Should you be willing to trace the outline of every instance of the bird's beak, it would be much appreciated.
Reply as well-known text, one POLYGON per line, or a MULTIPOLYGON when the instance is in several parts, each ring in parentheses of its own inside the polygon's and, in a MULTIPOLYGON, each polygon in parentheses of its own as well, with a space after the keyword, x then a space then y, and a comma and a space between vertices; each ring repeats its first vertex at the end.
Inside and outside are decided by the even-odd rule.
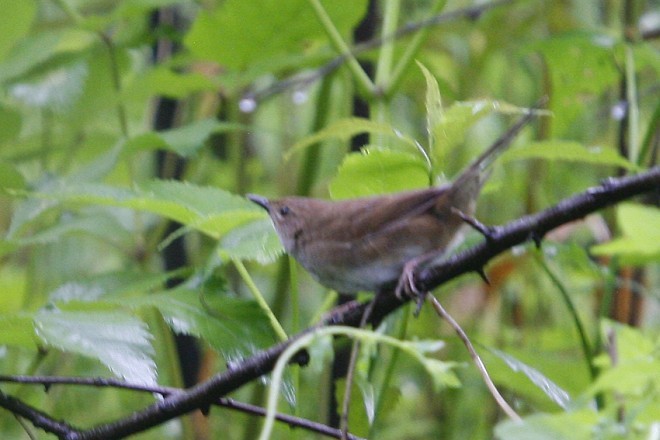
POLYGON ((255 203, 263 208, 268 212, 270 211, 270 203, 268 199, 262 196, 257 195, 253 194, 248 194, 246 197, 251 201, 255 203))

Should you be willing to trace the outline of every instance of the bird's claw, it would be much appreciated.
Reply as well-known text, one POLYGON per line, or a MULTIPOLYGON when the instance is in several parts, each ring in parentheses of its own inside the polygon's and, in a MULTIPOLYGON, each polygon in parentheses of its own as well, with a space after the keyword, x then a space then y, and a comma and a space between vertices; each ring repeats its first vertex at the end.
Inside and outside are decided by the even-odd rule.
POLYGON ((422 306, 426 297, 427 292, 419 290, 415 284, 414 275, 414 271, 417 265, 417 262, 413 260, 405 264, 405 265, 396 287, 395 292, 396 297, 400 300, 411 299, 416 302, 416 308, 414 314, 417 318, 419 314, 422 306))

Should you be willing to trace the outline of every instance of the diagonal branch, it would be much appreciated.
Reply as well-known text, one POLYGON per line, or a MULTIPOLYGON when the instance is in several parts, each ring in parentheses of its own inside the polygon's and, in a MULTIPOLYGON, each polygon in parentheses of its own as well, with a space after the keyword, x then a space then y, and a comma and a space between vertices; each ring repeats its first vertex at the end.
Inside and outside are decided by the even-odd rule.
MULTIPOLYGON (((551 230, 568 222, 579 219, 593 212, 640 194, 651 192, 660 192, 660 167, 655 167, 647 171, 634 176, 607 179, 602 185, 588 189, 582 193, 566 199, 556 205, 538 213, 520 218, 506 225, 489 228, 488 238, 483 242, 451 257, 436 266, 422 270, 416 280, 419 290, 430 290, 460 275, 470 272, 480 272, 490 259, 512 247, 532 239, 538 243, 551 230)), ((170 396, 127 417, 80 432, 71 432, 60 437, 70 440, 119 438, 145 430, 197 409, 205 411, 219 398, 271 371, 280 354, 293 342, 315 328, 310 328, 286 341, 256 354, 231 368, 192 388, 170 396)), ((357 326, 367 305, 354 301, 337 308, 328 314, 319 325, 342 325, 357 326)), ((378 322, 405 303, 390 292, 376 296, 371 322, 378 322)))
POLYGON ((56 435, 60 438, 65 438, 75 432, 75 428, 64 422, 57 420, 45 413, 19 400, 0 391, 0 407, 5 408, 15 415, 30 421, 35 427, 40 428, 46 432, 52 433, 56 435))

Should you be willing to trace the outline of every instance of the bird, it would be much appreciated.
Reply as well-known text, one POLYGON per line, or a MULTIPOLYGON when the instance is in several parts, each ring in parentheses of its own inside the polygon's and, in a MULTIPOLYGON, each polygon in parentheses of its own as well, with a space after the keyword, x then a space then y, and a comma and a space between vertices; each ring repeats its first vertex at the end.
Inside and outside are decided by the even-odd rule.
POLYGON ((440 259, 459 242, 467 219, 474 215, 477 199, 484 183, 489 176, 489 165, 508 147, 515 136, 533 118, 533 111, 528 111, 483 153, 464 169, 452 182, 438 186, 383 195, 336 201, 294 196, 272 199, 249 193, 248 199, 265 209, 286 252, 292 256, 321 284, 342 293, 356 293, 362 291, 379 292, 396 287, 395 292, 398 298, 418 296, 414 280, 415 271, 440 259))

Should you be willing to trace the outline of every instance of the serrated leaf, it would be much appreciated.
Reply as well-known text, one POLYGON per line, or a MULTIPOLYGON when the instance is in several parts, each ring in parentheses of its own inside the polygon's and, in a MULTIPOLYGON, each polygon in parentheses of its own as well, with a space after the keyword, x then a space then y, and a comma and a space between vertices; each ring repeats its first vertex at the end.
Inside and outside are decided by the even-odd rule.
MULTIPOLYGON (((82 301, 89 302, 106 299, 112 302, 116 298, 131 294, 140 294, 161 288, 169 279, 181 275, 182 270, 149 274, 134 270, 109 272, 85 278, 67 282, 59 286, 49 293, 48 297, 51 302, 59 302, 82 301)), ((116 302, 121 306, 121 301, 116 302)))
POLYGON ((330 140, 337 140, 346 142, 354 136, 361 133, 380 134, 394 137, 400 140, 412 150, 417 151, 418 147, 415 141, 409 137, 405 136, 388 125, 375 122, 367 119, 357 118, 347 118, 338 120, 321 130, 296 142, 290 149, 286 156, 290 158, 290 155, 301 151, 317 143, 330 140))
MULTIPOLYGON (((43 190, 35 195, 44 199, 69 203, 90 204, 124 207, 154 213, 181 223, 217 239, 232 229, 249 221, 260 219, 264 217, 263 211, 245 199, 220 189, 209 187, 204 187, 182 182, 157 180, 142 184, 134 189, 121 188, 89 183, 82 184, 60 183, 43 190)), ((38 206, 37 215, 45 208, 38 206)))
POLYGON ((116 244, 131 244, 134 240, 134 235, 129 231, 113 216, 106 212, 94 212, 92 211, 80 216, 67 216, 59 219, 58 223, 50 227, 43 228, 38 232, 28 237, 16 241, 17 244, 21 246, 52 243, 56 242, 64 236, 69 234, 82 233, 91 235, 108 242, 116 244))
POLYGON ((121 303, 129 307, 153 306, 157 308, 174 331, 199 337, 206 341, 215 349, 221 352, 228 362, 238 361, 246 356, 271 345, 277 340, 264 313, 255 302, 222 296, 209 292, 203 297, 204 303, 202 303, 198 292, 183 288, 166 292, 130 298, 121 298, 121 303))
POLYGON ((448 387, 455 388, 460 386, 461 382, 452 370, 456 367, 456 362, 446 362, 431 358, 423 358, 422 364, 432 379, 434 387, 436 391, 448 387))
POLYGON ((629 203, 622 203, 617 208, 617 220, 622 236, 609 242, 592 247, 591 252, 595 255, 616 255, 623 264, 642 264, 660 261, 660 209, 650 206, 645 206, 629 203))
POLYGON ((131 316, 121 312, 89 311, 65 311, 52 308, 39 311, 35 316, 35 327, 37 335, 47 344, 67 352, 75 353, 98 360, 108 367, 114 374, 130 382, 142 384, 156 384, 156 366, 153 360, 153 349, 150 342, 151 336, 143 322, 131 316))
POLYGON ((562 408, 566 409, 569 405, 571 401, 570 395, 553 381, 536 369, 506 353, 490 347, 489 351, 505 362, 512 371, 519 372, 523 374, 550 399, 562 408))
POLYGON ((341 199, 397 192, 407 190, 421 188, 429 185, 429 175, 425 163, 421 157, 402 152, 372 148, 368 148, 359 153, 353 153, 346 155, 337 174, 328 186, 333 199, 341 199))
POLYGON ((587 163, 622 167, 628 169, 636 169, 636 166, 622 157, 612 149, 606 149, 598 147, 589 148, 575 141, 553 140, 543 141, 530 143, 523 147, 517 148, 514 150, 509 150, 502 155, 502 160, 506 161, 530 159, 562 160, 566 161, 587 163))
POLYGON ((273 262, 276 258, 285 252, 270 219, 266 218, 265 219, 254 221, 238 227, 229 232, 220 240, 218 249, 221 254, 233 258, 241 260, 254 260, 262 264, 267 264, 273 262))

